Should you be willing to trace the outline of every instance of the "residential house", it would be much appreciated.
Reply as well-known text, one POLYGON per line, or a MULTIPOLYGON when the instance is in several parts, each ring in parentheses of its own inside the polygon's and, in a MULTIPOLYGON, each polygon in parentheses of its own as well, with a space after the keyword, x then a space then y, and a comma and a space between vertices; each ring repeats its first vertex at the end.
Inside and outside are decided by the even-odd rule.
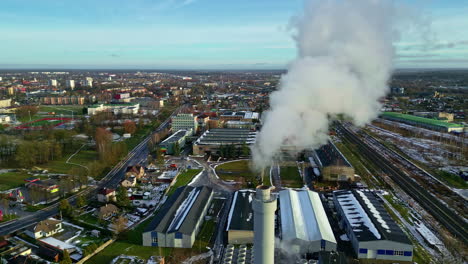
POLYGON ((61 221, 53 218, 50 218, 45 220, 41 221, 34 226, 32 227, 28 230, 26 230, 26 234, 36 239, 38 239, 44 237, 48 237, 61 232, 63 231, 61 221))
POLYGON ((54 250, 47 248, 43 246, 39 246, 38 250, 37 251, 37 255, 46 260, 54 262, 59 262, 60 256, 58 252, 54 250))
POLYGON ((121 183, 122 186, 126 188, 133 187, 136 185, 136 177, 132 176, 131 177, 124 179, 121 183))
POLYGON ((145 170, 143 166, 137 165, 133 165, 135 166, 131 166, 127 167, 126 173, 125 175, 127 178, 133 176, 138 180, 145 174, 145 170))
POLYGON ((116 202, 116 192, 114 189, 104 188, 100 190, 97 195, 97 198, 99 202, 106 203, 112 201, 116 202))
POLYGON ((97 213, 98 218, 103 219, 109 218, 109 217, 113 216, 119 212, 119 208, 116 206, 112 204, 107 204, 105 205, 100 207, 97 213))

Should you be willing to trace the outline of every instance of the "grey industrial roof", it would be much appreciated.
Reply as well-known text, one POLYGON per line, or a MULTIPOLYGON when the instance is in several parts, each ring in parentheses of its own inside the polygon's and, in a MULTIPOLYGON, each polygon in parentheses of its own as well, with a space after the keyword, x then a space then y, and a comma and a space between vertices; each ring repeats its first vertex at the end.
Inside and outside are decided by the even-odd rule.
POLYGON ((345 215, 351 225, 356 238, 360 241, 386 240, 410 244, 412 243, 390 216, 379 199, 374 192, 363 190, 341 190, 334 192, 334 196, 345 215))
POLYGON ((279 192, 281 222, 282 236, 283 240, 291 240, 300 239, 304 241, 317 241, 324 240, 336 243, 334 235, 319 196, 317 192, 313 192, 308 190, 298 190, 286 189, 279 192))
POLYGON ((315 149, 316 157, 321 167, 325 167, 329 166, 336 165, 351 167, 351 165, 348 161, 332 142, 330 142, 327 144, 322 146, 316 150, 315 149))
POLYGON ((259 117, 259 113, 255 112, 247 111, 242 111, 238 112, 226 111, 228 112, 224 112, 219 115, 224 117, 233 116, 241 116, 245 119, 258 119, 259 117))
POLYGON ((178 130, 177 132, 173 134, 168 138, 166 139, 162 142, 159 144, 169 144, 175 142, 176 142, 182 138, 182 137, 186 136, 187 132, 187 130, 178 130))
POLYGON ((252 202, 255 192, 252 190, 242 190, 235 192, 229 213, 227 226, 226 231, 233 230, 242 230, 253 231, 253 217, 252 202))
POLYGON ((256 133, 248 129, 228 128, 215 128, 217 129, 212 129, 205 132, 195 143, 200 145, 207 144, 226 144, 245 143, 250 144, 255 142, 256 137, 256 133))
POLYGON ((154 231, 161 233, 169 233, 178 232, 191 235, 195 227, 195 226, 202 214, 204 206, 207 203, 212 192, 211 188, 205 186, 199 187, 183 186, 185 187, 179 187, 175 192, 164 204, 155 217, 145 230, 145 232, 154 231))

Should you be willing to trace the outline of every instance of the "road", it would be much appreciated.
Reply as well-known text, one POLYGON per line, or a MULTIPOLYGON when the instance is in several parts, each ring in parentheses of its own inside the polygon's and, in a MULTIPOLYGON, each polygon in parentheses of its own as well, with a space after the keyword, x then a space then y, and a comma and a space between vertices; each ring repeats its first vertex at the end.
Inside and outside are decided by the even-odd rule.
POLYGON ((274 163, 270 168, 270 184, 275 187, 275 189, 279 191, 280 190, 282 189, 281 177, 280 176, 280 166, 276 163, 274 163))
POLYGON ((209 163, 204 160, 204 158, 191 158, 192 160, 196 160, 199 165, 203 167, 203 171, 202 171, 201 175, 194 179, 189 185, 194 187, 205 186, 211 187, 215 192, 218 192, 225 196, 229 195, 237 189, 232 185, 228 183, 224 182, 224 181, 217 177, 214 167, 217 163, 209 163))
POLYGON ((220 218, 217 224, 216 231, 216 236, 214 242, 213 250, 215 262, 219 260, 223 249, 223 245, 224 239, 226 222, 229 214, 229 211, 233 196, 232 193, 238 190, 232 185, 223 181, 219 178, 217 176, 214 168, 217 163, 209 163, 204 160, 204 158, 191 158, 192 160, 196 160, 199 165, 203 167, 203 172, 188 185, 196 187, 201 186, 208 186, 212 188, 220 196, 227 198, 221 210, 220 218))
MULTIPOLYGON (((120 162, 104 177, 99 181, 97 185, 88 188, 66 199, 73 205, 78 195, 83 195, 90 199, 95 197, 98 190, 105 187, 110 188, 116 188, 125 175, 125 169, 129 166, 140 163, 146 159, 149 153, 147 146, 152 135, 149 135, 138 144, 133 150, 129 152, 126 158, 120 162)), ((59 214, 58 203, 54 204, 49 206, 30 215, 0 225, 0 236, 7 235, 32 225, 49 217, 59 214)), ((164 121, 154 132, 158 132, 168 127, 169 126, 171 117, 180 111, 186 106, 181 106, 173 112, 173 114, 164 121)))

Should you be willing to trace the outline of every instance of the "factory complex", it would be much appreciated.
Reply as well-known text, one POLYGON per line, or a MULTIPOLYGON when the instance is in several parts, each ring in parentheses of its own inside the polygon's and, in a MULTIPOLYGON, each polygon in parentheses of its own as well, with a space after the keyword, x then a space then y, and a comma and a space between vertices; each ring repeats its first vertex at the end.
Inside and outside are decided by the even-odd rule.
POLYGON ((191 248, 198 233, 213 197, 213 192, 211 188, 205 186, 201 187, 196 187, 187 186, 180 187, 169 198, 158 212, 150 224, 146 228, 143 234, 143 246, 186 248, 191 248))
POLYGON ((297 254, 303 254, 324 251, 335 251, 337 244, 326 214, 319 196, 317 192, 306 190, 298 190, 286 189, 279 192, 279 211, 281 231, 281 238, 283 242, 289 246, 290 252, 297 254))
POLYGON ((229 244, 252 244, 254 235, 252 202, 255 192, 252 190, 239 190, 234 193, 228 217, 228 220, 226 230, 229 244))
POLYGON ((176 147, 181 148, 183 148, 185 144, 186 138, 191 134, 191 130, 179 130, 173 134, 169 137, 160 143, 159 145, 162 151, 170 155, 174 154, 175 150, 176 147))
POLYGON ((381 115, 382 118, 407 124, 425 128, 432 130, 444 132, 451 132, 462 133, 464 130, 464 126, 459 124, 450 123, 445 121, 434 119, 417 116, 405 114, 394 112, 383 112, 381 115))
POLYGON ((199 155, 212 154, 219 152, 221 146, 233 145, 238 148, 245 144, 246 145, 250 145, 255 143, 257 132, 248 129, 228 128, 216 128, 205 131, 193 144, 193 155, 199 155))
POLYGON ((313 152, 313 159, 310 160, 313 165, 317 164, 320 169, 322 177, 324 181, 355 181, 355 171, 351 164, 331 141, 329 141, 328 144, 322 146, 313 152))
POLYGON ((362 263, 412 263, 413 250, 413 246, 411 242, 387 212, 382 203, 374 192, 362 190, 342 190, 333 192, 333 198, 337 213, 340 219, 340 227, 345 230, 347 236, 351 242, 356 254, 362 263))

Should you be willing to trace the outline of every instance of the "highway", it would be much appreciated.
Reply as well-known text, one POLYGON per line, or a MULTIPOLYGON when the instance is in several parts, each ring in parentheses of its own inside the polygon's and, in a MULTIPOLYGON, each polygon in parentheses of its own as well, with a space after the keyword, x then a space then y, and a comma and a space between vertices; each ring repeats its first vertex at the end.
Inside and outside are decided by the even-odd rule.
POLYGON ((339 131, 342 138, 356 145, 360 153, 377 167, 381 169, 384 173, 391 177, 396 184, 416 201, 453 235, 465 243, 468 243, 468 235, 467 226, 465 220, 442 203, 421 186, 418 184, 387 160, 380 154, 362 142, 360 138, 341 125, 338 125, 339 131))
MULTIPOLYGON (((96 198, 97 191, 104 187, 111 188, 116 188, 121 180, 123 179, 125 173, 125 169, 129 166, 140 163, 145 160, 149 153, 147 146, 152 134, 142 140, 133 150, 129 152, 125 159, 121 161, 99 181, 96 186, 92 186, 66 199, 73 205, 78 195, 83 195, 90 199, 96 198)), ((58 206, 58 202, 57 202, 28 216, 17 219, 0 225, 0 236, 7 235, 32 225, 40 221, 58 214, 59 213, 58 206)), ((161 131, 169 126, 171 117, 177 114, 186 106, 181 106, 174 111, 154 132, 155 133, 161 131)))
POLYGON ((279 167, 278 163, 274 163, 270 168, 270 184, 275 187, 276 190, 279 191, 283 188, 282 187, 280 175, 280 165, 279 167))

